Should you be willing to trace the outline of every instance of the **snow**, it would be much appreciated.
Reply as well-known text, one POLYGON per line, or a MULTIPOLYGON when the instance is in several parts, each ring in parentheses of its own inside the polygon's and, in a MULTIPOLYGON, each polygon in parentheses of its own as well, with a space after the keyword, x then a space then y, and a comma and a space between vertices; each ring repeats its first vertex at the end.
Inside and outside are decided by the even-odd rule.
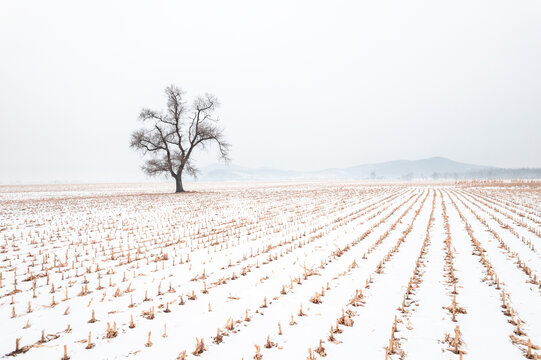
POLYGON ((169 184, 117 184, 29 186, 0 186, 0 272, 2 276, 0 291, 0 357, 23 359, 62 359, 64 344, 71 359, 176 359, 186 350, 186 358, 195 358, 196 339, 203 339, 206 349, 196 357, 203 359, 253 359, 258 345, 262 359, 308 358, 310 348, 315 359, 323 357, 315 352, 321 341, 328 359, 458 359, 446 336, 454 336, 457 325, 461 333, 459 349, 465 359, 501 358, 522 360, 528 352, 527 341, 541 346, 541 266, 540 243, 541 218, 539 188, 530 186, 505 187, 487 182, 476 186, 447 183, 279 182, 271 183, 190 183, 191 193, 169 194, 169 184), (335 341, 329 341, 331 325, 334 329, 344 310, 354 323, 340 325, 341 332, 333 334, 335 341), (513 311, 513 320, 521 319, 521 335, 502 303, 502 289, 513 311), (445 219, 449 221, 452 261, 447 253, 445 219), (453 319, 450 309, 456 294, 456 307, 465 309, 453 319), (447 270, 452 263, 457 284, 450 281, 447 270), (350 301, 361 291, 362 297, 354 307, 350 301), (310 301, 319 292, 321 303, 310 301), (118 333, 107 332, 108 322, 118 333), (93 347, 87 350, 89 331, 93 347), (18 337, 20 351, 13 354, 18 337), (393 341, 391 336, 396 317, 397 321, 393 341), (225 328, 231 318, 234 329, 225 328), (97 322, 89 322, 94 311, 97 322), (154 319, 146 319, 153 309, 154 319), (222 338, 215 342, 218 329, 222 338), (45 342, 39 342, 44 329, 45 342), (129 327, 132 315, 135 327, 129 327), (476 247, 483 248, 482 258, 476 247))

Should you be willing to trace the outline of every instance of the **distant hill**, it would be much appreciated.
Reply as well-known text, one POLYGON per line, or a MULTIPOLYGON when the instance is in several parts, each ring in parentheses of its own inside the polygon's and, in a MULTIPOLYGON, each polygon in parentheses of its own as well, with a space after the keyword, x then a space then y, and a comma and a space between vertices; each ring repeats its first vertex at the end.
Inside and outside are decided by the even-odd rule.
POLYGON ((359 178, 377 177, 394 179, 409 178, 430 178, 440 176, 444 174, 455 174, 491 169, 491 167, 462 163, 454 161, 441 157, 434 157, 425 159, 411 161, 407 160, 399 160, 373 164, 367 164, 345 169, 349 175, 359 178))
POLYGON ((208 181, 239 181, 262 180, 334 180, 388 179, 399 179, 403 180, 422 179, 506 179, 517 178, 528 179, 541 178, 541 169, 508 169, 457 162, 443 157, 432 157, 427 159, 413 160, 398 160, 386 162, 360 165, 347 168, 334 168, 315 171, 301 171, 281 170, 270 168, 251 168, 234 165, 214 165, 203 168, 197 180, 208 181))

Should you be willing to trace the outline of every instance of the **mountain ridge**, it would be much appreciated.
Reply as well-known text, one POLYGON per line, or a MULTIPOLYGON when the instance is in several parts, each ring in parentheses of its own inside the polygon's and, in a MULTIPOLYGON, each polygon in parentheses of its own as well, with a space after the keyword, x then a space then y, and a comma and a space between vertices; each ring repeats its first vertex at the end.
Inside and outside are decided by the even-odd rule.
POLYGON ((343 168, 328 168, 314 171, 284 170, 267 167, 253 168, 236 165, 223 165, 217 164, 205 167, 201 171, 198 180, 207 181, 294 180, 352 180, 375 179, 399 179, 403 180, 422 179, 462 179, 523 178, 528 179, 541 178, 541 169, 524 168, 520 169, 508 169, 490 166, 470 164, 451 160, 447 158, 438 156, 415 160, 397 160, 375 163, 364 164, 343 168))

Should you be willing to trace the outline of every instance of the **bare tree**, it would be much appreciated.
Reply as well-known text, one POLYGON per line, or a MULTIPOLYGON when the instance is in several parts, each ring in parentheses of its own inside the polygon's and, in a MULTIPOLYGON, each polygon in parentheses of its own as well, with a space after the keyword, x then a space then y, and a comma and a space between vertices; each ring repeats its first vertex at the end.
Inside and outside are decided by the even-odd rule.
POLYGON ((203 149, 214 142, 218 147, 221 158, 228 162, 230 146, 224 139, 222 129, 216 124, 219 120, 215 113, 216 109, 219 105, 217 98, 209 94, 197 97, 190 107, 186 107, 183 97, 185 93, 178 87, 171 85, 166 88, 167 106, 166 110, 160 112, 148 109, 142 109, 138 119, 146 125, 131 134, 131 147, 141 151, 147 158, 142 168, 147 174, 152 176, 164 173, 168 174, 176 180, 176 192, 184 192, 182 176, 184 170, 196 177, 198 172, 191 158, 193 151, 197 148, 203 149))

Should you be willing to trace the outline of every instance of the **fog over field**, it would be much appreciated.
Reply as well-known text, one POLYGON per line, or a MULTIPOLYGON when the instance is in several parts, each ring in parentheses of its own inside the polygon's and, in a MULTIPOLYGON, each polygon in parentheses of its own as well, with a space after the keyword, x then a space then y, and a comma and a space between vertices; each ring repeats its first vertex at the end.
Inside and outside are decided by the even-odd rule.
MULTIPOLYGON (((129 148, 129 133, 138 126, 137 117, 142 107, 161 109, 165 103, 163 88, 172 83, 186 89, 188 97, 210 92, 220 99, 219 117, 232 146, 232 165, 254 168, 268 167, 288 171, 313 171, 397 160, 413 160, 441 156, 460 162, 499 167, 541 167, 541 101, 541 4, 538 0, 512 1, 335 1, 276 1, 264 4, 251 1, 95 1, 84 3, 67 1, 3 1, 0 5, 0 177, 1 183, 142 181, 149 179, 139 171, 140 156, 129 148)), ((201 167, 216 164, 215 148, 198 156, 201 167)))

